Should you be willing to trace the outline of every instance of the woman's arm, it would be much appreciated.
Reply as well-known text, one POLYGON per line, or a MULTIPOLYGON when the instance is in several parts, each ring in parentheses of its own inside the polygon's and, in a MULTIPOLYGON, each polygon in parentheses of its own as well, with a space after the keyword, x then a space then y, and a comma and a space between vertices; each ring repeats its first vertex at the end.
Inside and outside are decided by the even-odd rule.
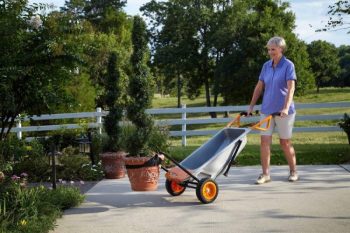
POLYGON ((287 86, 288 90, 285 101, 284 106, 281 112, 281 116, 283 117, 288 115, 288 113, 291 103, 292 103, 295 90, 295 80, 288 80, 287 82, 287 86))
POLYGON ((259 80, 254 90, 253 94, 248 111, 248 115, 253 112, 253 109, 257 101, 261 95, 264 89, 264 85, 263 81, 259 80))

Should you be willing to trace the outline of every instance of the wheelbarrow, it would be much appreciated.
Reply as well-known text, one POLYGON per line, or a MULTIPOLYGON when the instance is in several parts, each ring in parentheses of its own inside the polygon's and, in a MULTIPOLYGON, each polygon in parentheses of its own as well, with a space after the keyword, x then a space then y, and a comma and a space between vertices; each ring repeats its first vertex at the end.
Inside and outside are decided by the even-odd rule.
POLYGON ((240 118, 243 116, 247 116, 247 113, 243 112, 238 115, 221 130, 204 144, 197 149, 181 162, 179 163, 166 153, 160 152, 163 155, 176 165, 175 167, 169 169, 162 167, 166 172, 166 181, 165 185, 168 193, 173 196, 179 196, 188 188, 192 188, 196 190, 196 195, 199 201, 205 204, 214 202, 217 197, 219 192, 219 188, 215 178, 222 174, 227 177, 232 164, 243 149, 247 142, 247 134, 253 130, 266 130, 269 128, 272 115, 269 116, 256 123, 243 125, 240 124, 240 118))

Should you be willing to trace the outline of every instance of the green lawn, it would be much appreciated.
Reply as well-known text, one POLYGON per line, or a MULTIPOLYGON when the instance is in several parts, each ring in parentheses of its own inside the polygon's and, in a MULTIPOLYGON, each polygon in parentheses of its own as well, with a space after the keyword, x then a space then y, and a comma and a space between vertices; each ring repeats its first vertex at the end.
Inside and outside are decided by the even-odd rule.
MULTIPOLYGON (((320 132, 316 133, 295 133, 293 137, 293 143, 296 150, 298 164, 336 164, 350 162, 350 145, 348 145, 346 133, 341 132, 320 132)), ((350 88, 325 88, 320 90, 320 94, 313 91, 304 96, 295 98, 295 103, 316 103, 331 102, 350 101, 350 88)), ((172 138, 170 153, 173 157, 180 161, 184 158, 189 155, 197 148, 211 138, 211 136, 203 136, 199 137, 187 137, 187 147, 181 147, 181 138, 172 138)), ((248 134, 248 143, 237 159, 236 165, 256 165, 260 163, 259 151, 260 136, 255 134, 248 134)), ((346 112, 350 113, 350 109, 342 108, 332 108, 330 109, 305 109, 297 110, 299 115, 342 114, 346 112)), ((282 151, 280 149, 277 136, 275 136, 273 141, 271 161, 271 164, 286 164, 282 151)), ((177 103, 176 97, 162 98, 154 99, 152 108, 176 107, 177 103)), ((336 125, 337 121, 300 121, 296 122, 296 127, 309 126, 319 126, 336 125)), ((187 130, 198 130, 221 129, 225 124, 206 124, 204 125, 188 125, 187 130)), ((182 99, 183 103, 186 103, 188 107, 201 106, 205 106, 205 100, 203 96, 193 101, 186 98, 182 99)), ((209 116, 205 114, 192 114, 187 118, 208 118, 209 116)), ((174 114, 170 116, 163 116, 160 118, 180 118, 179 114, 174 114)), ((170 130, 180 130, 182 126, 173 126, 170 130)), ((217 117, 224 117, 221 113, 217 117)))

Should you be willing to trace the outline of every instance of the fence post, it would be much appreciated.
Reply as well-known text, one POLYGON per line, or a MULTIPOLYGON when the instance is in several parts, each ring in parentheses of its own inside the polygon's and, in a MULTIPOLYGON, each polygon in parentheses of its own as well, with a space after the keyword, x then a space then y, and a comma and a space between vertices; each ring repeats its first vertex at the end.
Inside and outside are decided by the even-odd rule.
POLYGON ((96 118, 96 122, 98 125, 98 133, 101 134, 102 134, 102 115, 101 117, 102 110, 99 106, 96 110, 96 111, 98 114, 98 116, 96 118))
POLYGON ((17 118, 16 126, 19 130, 17 133, 17 138, 21 140, 22 138, 22 134, 21 127, 22 129, 21 121, 21 117, 19 114, 17 118))
MULTIPOLYGON (((182 141, 182 146, 186 146, 187 145, 186 134, 186 123, 185 121, 182 125, 182 134, 183 132, 182 141)), ((186 120, 186 104, 182 104, 182 111, 183 109, 182 116, 182 120, 186 120)))

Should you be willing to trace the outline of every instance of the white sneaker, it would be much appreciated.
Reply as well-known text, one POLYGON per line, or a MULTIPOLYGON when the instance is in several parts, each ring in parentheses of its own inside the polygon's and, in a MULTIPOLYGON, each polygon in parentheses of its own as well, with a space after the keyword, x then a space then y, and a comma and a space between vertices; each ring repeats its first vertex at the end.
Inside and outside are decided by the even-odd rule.
POLYGON ((260 174, 260 175, 256 181, 255 184, 263 184, 271 181, 271 179, 269 175, 260 174))
POLYGON ((298 175, 296 171, 291 171, 289 176, 288 179, 290 182, 294 182, 298 180, 299 179, 298 175))

